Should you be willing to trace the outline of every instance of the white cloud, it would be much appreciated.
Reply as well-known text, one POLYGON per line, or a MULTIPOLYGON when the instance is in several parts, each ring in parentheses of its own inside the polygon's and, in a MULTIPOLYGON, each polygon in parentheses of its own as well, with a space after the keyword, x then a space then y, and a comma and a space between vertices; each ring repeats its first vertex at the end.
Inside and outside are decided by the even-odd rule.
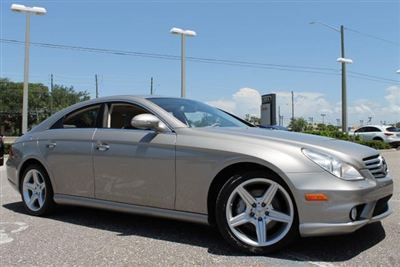
POLYGON ((400 121, 400 86, 392 86, 386 89, 387 94, 385 97, 385 98, 388 103, 388 105, 383 108, 383 112, 386 113, 392 113, 397 114, 397 117, 400 121))
POLYGON ((242 88, 232 95, 231 99, 224 99, 212 101, 209 101, 208 104, 222 109, 235 114, 243 118, 246 114, 250 114, 256 116, 260 116, 261 94, 256 89, 248 88, 242 88))
MULTIPOLYGON (((306 118, 311 117, 320 116, 321 113, 330 114, 334 113, 334 106, 325 99, 323 94, 319 93, 309 92, 294 92, 295 114, 296 117, 302 117, 306 118)), ((281 108, 281 114, 284 116, 291 113, 291 92, 275 92, 277 95, 277 103, 281 108)))
MULTIPOLYGON (((362 119, 366 124, 369 116, 373 118, 371 123, 380 123, 381 121, 392 122, 400 121, 400 86, 390 86, 385 90, 384 103, 382 104, 376 101, 365 99, 359 99, 349 104, 348 113, 349 125, 357 125, 362 119)), ((337 123, 337 118, 341 118, 341 102, 333 103, 327 99, 325 95, 321 93, 309 92, 295 92, 294 96, 295 108, 295 116, 307 118, 313 117, 315 123, 321 121, 321 114, 326 114, 325 120, 333 124, 337 123)), ((209 101, 208 104, 215 106, 242 117, 246 114, 250 114, 256 116, 260 116, 261 95, 258 90, 250 88, 241 88, 229 98, 209 101)), ((291 116, 291 92, 285 91, 276 91, 277 97, 277 105, 280 106, 281 113, 285 119, 286 124, 291 116)))

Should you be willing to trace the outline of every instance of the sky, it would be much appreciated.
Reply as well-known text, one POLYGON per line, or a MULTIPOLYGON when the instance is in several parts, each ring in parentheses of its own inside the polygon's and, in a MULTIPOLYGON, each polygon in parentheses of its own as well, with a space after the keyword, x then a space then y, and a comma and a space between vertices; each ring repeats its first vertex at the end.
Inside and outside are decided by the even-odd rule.
MULTIPOLYGON (((341 1, 228 1, 222 0, 206 1, 90 1, 86 0, 52 1, 16 1, 0 0, 0 38, 24 41, 25 19, 23 14, 11 12, 10 7, 12 3, 46 7, 48 14, 31 18, 31 42, 45 43, 177 56, 174 60, 168 59, 88 52, 68 49, 53 49, 32 45, 30 59, 30 81, 50 85, 50 75, 54 74, 54 82, 90 92, 93 98, 95 94, 94 74, 98 74, 100 96, 127 94, 142 95, 150 93, 150 77, 154 77, 154 94, 169 96, 180 96, 180 39, 168 32, 172 26, 196 31, 198 36, 187 39, 186 46, 187 57, 191 57, 256 63, 260 65, 238 64, 213 64, 187 60, 187 97, 206 102, 242 116, 249 114, 260 116, 260 95, 277 92, 278 102, 286 124, 291 116, 290 92, 295 91, 295 117, 313 118, 314 123, 322 120, 321 114, 326 114, 325 121, 336 124, 341 112, 341 86, 340 65, 335 61, 340 55, 340 33, 319 24, 309 24, 313 20, 337 27, 345 25, 345 56, 354 60, 353 64, 347 66, 348 72, 347 82, 350 126, 360 124, 360 120, 372 123, 400 121, 400 74, 395 74, 400 67, 400 1, 341 1), (380 77, 373 78, 364 74, 380 77)), ((23 81, 24 45, 0 42, 0 76, 16 81, 23 81)))

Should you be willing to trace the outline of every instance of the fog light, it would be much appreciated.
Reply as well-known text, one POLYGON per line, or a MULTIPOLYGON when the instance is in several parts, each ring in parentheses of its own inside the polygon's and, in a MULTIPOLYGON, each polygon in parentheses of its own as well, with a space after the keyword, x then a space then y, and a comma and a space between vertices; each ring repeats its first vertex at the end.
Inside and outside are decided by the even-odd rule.
POLYGON ((350 212, 350 218, 353 222, 354 221, 357 219, 358 211, 357 213, 357 208, 355 207, 353 207, 350 212))

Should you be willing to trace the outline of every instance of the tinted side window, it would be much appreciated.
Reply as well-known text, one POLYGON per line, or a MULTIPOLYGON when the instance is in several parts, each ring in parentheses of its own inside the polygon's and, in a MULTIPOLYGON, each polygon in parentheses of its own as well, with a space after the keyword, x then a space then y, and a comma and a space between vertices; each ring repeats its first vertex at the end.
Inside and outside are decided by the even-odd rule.
POLYGON ((369 128, 368 131, 369 132, 380 132, 382 131, 378 128, 374 127, 367 127, 369 128))
POLYGON ((151 113, 140 107, 130 104, 120 103, 116 103, 118 104, 112 104, 110 111, 108 126, 109 128, 120 129, 135 129, 131 126, 131 122, 132 118, 140 114, 149 113, 151 113))
POLYGON ((359 133, 365 132, 365 127, 361 127, 363 128, 360 128, 354 132, 359 133))
POLYGON ((372 132, 374 131, 370 128, 372 127, 364 127, 363 133, 364 132, 372 132))
POLYGON ((385 131, 394 132, 400 132, 400 128, 393 127, 389 127, 385 129, 387 130, 385 131))
POLYGON ((82 109, 71 113, 65 117, 63 121, 62 128, 96 128, 97 124, 97 119, 99 115, 101 105, 97 105, 82 109))

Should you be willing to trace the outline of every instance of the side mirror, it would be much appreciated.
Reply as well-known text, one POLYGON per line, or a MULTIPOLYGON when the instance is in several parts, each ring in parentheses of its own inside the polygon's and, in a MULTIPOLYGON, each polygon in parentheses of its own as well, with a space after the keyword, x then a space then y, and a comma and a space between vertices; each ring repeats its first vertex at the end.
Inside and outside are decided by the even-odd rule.
POLYGON ((155 116, 151 114, 139 114, 132 118, 131 122, 131 126, 135 128, 146 130, 149 130, 147 129, 153 130, 157 132, 166 132, 169 128, 161 121, 155 116))

